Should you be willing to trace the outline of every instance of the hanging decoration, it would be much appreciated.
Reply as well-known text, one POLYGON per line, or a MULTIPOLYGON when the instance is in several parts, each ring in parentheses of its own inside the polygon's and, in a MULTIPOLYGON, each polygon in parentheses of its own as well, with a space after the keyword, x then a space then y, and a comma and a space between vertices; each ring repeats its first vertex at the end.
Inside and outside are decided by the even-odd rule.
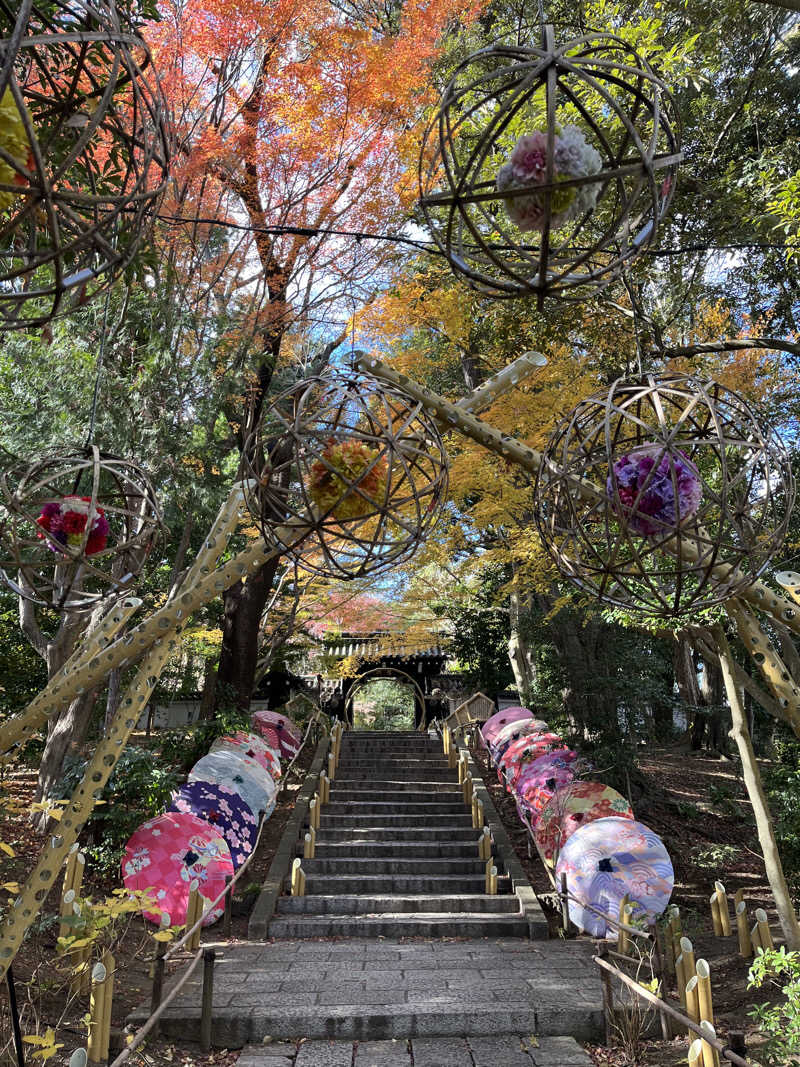
POLYGON ((308 571, 345 580, 376 573, 409 559, 437 520, 448 489, 446 455, 433 417, 399 390, 383 386, 369 376, 334 373, 306 380, 276 399, 264 415, 258 431, 250 437, 246 450, 246 478, 253 479, 259 490, 247 493, 249 504, 267 542, 279 546, 308 571))
POLYGON ((673 97, 646 59, 624 40, 612 34, 588 34, 558 45, 550 25, 544 27, 542 47, 497 44, 473 53, 459 65, 444 92, 438 110, 425 135, 420 162, 420 206, 435 243, 457 273, 479 291, 493 297, 536 296, 540 305, 546 296, 585 301, 620 276, 623 267, 651 245, 673 195, 681 151, 673 97))
POLYGON ((124 14, 109 0, 55 0, 54 4, 24 0, 19 5, 0 5, 0 327, 7 329, 42 326, 54 316, 84 303, 120 274, 148 234, 167 182, 171 142, 166 122, 167 106, 150 60, 148 47, 124 14))
POLYGON ((562 574, 606 603, 665 616, 681 616, 729 599, 754 582, 783 544, 796 492, 788 450, 767 420, 737 393, 716 382, 684 375, 650 376, 635 381, 617 380, 607 392, 584 399, 551 436, 536 479, 536 519, 542 540, 562 574))
POLYGON ((89 446, 52 454, 30 465, 23 463, 0 475, 0 578, 17 594, 58 611, 91 610, 104 596, 128 594, 162 534, 163 525, 159 506, 150 479, 137 464, 89 446))

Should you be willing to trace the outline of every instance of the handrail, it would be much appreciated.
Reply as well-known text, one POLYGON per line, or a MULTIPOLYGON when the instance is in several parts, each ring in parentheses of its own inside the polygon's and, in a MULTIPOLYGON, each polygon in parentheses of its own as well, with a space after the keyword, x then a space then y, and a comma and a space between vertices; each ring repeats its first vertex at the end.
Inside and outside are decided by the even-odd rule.
POLYGON ((680 1023, 682 1027, 692 1031, 713 1048, 724 1058, 737 1067, 752 1067, 751 1063, 725 1045, 717 1037, 712 1037, 705 1033, 699 1024, 675 1008, 665 1000, 656 996, 618 968, 608 962, 600 956, 595 955, 591 958, 597 966, 615 977, 627 987, 631 989, 640 997, 653 1005, 657 1010, 668 1015, 680 1023))

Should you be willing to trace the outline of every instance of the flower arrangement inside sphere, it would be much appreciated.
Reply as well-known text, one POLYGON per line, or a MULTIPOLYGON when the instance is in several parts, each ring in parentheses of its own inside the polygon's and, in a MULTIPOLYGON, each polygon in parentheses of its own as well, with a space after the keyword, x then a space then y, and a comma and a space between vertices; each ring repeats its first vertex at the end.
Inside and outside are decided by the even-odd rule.
MULTIPOLYGON (((552 185, 550 189, 550 228, 555 229, 592 211, 597 201, 602 183, 597 181, 559 187, 559 183, 574 179, 586 178, 601 171, 603 162, 600 153, 588 143, 580 127, 568 125, 556 128, 553 137, 552 185)), ((537 130, 520 137, 508 161, 498 171, 496 180, 497 190, 502 194, 509 218, 522 231, 543 230, 547 216, 547 196, 545 191, 530 190, 530 186, 545 186, 547 181, 548 131, 537 130)))
POLYGON ((308 492, 313 503, 324 512, 330 512, 338 521, 359 520, 373 513, 385 498, 388 469, 387 456, 379 449, 370 447, 364 442, 354 438, 337 441, 332 437, 327 443, 321 458, 312 465, 308 492))
POLYGON ((49 501, 44 504, 36 522, 46 533, 39 533, 40 538, 47 538, 49 548, 55 552, 59 552, 61 546, 80 551, 86 556, 97 554, 107 547, 110 526, 103 509, 95 504, 93 509, 90 497, 70 495, 59 500, 49 501))
POLYGON ((662 446, 654 444, 637 447, 615 461, 607 479, 606 492, 615 510, 633 531, 646 536, 662 533, 679 525, 696 514, 702 498, 702 483, 697 467, 679 450, 668 451, 662 446))
POLYGON ((6 211, 14 202, 19 194, 6 186, 23 186, 27 183, 17 167, 33 168, 33 160, 29 142, 21 114, 10 88, 7 88, 0 100, 0 148, 16 162, 16 167, 0 155, 0 211, 6 211))

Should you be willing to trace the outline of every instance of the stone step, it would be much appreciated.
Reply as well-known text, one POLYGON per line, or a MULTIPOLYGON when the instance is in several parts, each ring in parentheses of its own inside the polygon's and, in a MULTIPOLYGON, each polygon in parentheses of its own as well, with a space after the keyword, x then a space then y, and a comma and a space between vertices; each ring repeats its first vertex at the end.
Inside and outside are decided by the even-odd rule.
MULTIPOLYGON (((368 894, 413 895, 438 895, 458 893, 479 894, 485 891, 485 876, 464 874, 446 875, 400 875, 394 874, 374 875, 314 874, 307 877, 306 893, 325 895, 343 894, 348 895, 368 894)), ((498 894, 511 892, 510 879, 501 874, 498 878, 498 894)), ((283 886, 288 894, 290 888, 290 879, 288 876, 283 886)))
POLYGON ((373 787, 400 780, 409 783, 415 783, 420 781, 450 784, 458 784, 457 771, 438 767, 432 769, 412 770, 392 768, 385 770, 377 770, 369 764, 352 768, 345 768, 339 767, 334 781, 343 781, 361 783, 372 783, 373 787))
POLYGON ((312 877, 316 874, 366 875, 370 876, 379 874, 408 876, 416 874, 428 877, 443 875, 484 874, 486 864, 476 854, 470 858, 416 858, 410 859, 404 856, 383 858, 379 857, 357 858, 352 857, 338 858, 318 858, 303 860, 302 866, 308 877, 312 877))
POLYGON ((324 829, 335 828, 358 828, 363 827, 378 828, 423 827, 435 822, 445 837, 450 828, 472 828, 472 815, 463 805, 461 814, 454 813, 446 816, 418 814, 369 814, 365 815, 347 814, 330 814, 330 806, 326 805, 322 810, 321 825, 324 829))
POLYGON ((459 894, 455 895, 348 895, 306 895, 301 897, 285 896, 278 899, 277 912, 288 915, 309 914, 361 915, 373 913, 441 913, 518 914, 520 910, 519 899, 514 895, 459 894))
MULTIPOLYGON (((455 842, 438 840, 420 841, 326 842, 317 837, 316 856, 322 858, 351 858, 355 859, 371 857, 406 859, 419 857, 426 858, 444 857, 451 858, 459 857, 473 858, 478 854, 475 842, 455 842)), ((297 854, 302 855, 304 845, 302 841, 297 844, 297 854)))
POLYGON ((354 815, 363 816, 369 819, 372 815, 380 816, 384 814, 411 815, 448 816, 462 813, 468 810, 463 800, 429 800, 422 802, 409 802, 404 800, 364 801, 339 801, 333 799, 321 809, 322 815, 354 815))
POLYGON ((368 778, 348 779, 338 777, 331 782, 331 795, 340 792, 350 794, 356 799, 363 793, 380 793, 384 798, 395 793, 424 793, 428 795, 462 795, 462 788, 456 781, 438 780, 425 780, 377 779, 368 778))
POLYGON ((376 825, 333 827, 323 824, 317 834, 317 843, 383 843, 395 841, 434 842, 442 840, 452 842, 472 842, 476 848, 479 834, 472 826, 456 826, 450 823, 443 826, 427 824, 416 826, 409 826, 403 823, 390 826, 374 826, 376 825))
POLYGON ((273 920, 268 927, 268 936, 280 939, 349 937, 372 938, 432 937, 443 938, 526 937, 528 932, 528 924, 521 916, 503 915, 488 916, 465 913, 427 915, 423 914, 390 914, 383 915, 341 915, 301 916, 273 920))
POLYGON ((440 784, 438 789, 417 789, 396 790, 383 787, 355 789, 334 783, 331 786, 331 802, 340 803, 384 803, 389 799, 398 804, 435 802, 439 803, 448 802, 463 803, 463 795, 460 785, 440 784))

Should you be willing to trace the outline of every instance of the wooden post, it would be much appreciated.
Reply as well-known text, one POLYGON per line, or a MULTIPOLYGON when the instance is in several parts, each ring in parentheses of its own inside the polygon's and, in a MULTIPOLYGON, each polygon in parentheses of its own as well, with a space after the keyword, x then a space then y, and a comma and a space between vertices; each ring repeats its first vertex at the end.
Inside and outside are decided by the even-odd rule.
MULTIPOLYGON (((605 968, 601 968, 601 981, 603 1009, 605 1026, 605 1040, 606 1046, 611 1046, 614 1033, 614 1005, 613 990, 610 973, 605 968)), ((608 962, 608 945, 602 941, 597 952, 598 957, 608 962)))
POLYGON ((320 776, 319 791, 321 806, 330 802, 330 781, 324 769, 320 776))
POLYGON ((758 922, 750 930, 749 935, 754 955, 757 956, 759 954, 759 950, 764 950, 765 946, 761 942, 761 937, 758 922))
POLYGON ((491 857, 492 851, 492 842, 490 830, 488 826, 484 826, 478 844, 479 858, 485 861, 491 857))
POLYGON ((329 751, 328 757, 327 776, 332 782, 335 778, 336 772, 336 759, 334 751, 329 751))
POLYGON ((103 999, 103 1019, 102 1042, 100 1051, 102 1061, 107 1062, 109 1058, 109 1052, 115 973, 116 966, 114 957, 109 951, 105 951, 101 960, 106 971, 105 988, 103 999))
POLYGON ((683 967, 687 984, 696 973, 695 956, 692 942, 687 937, 681 937, 681 954, 683 958, 683 967))
MULTIPOLYGON (((697 988, 699 980, 695 973, 687 983, 685 988, 686 1006, 687 1014, 692 1021, 699 1024, 700 1019, 699 1012, 699 996, 697 988)), ((689 1029, 688 1034, 690 1042, 694 1039, 694 1032, 689 1029)))
POLYGON ((747 1054, 745 1035, 743 1031, 730 1030, 728 1036, 728 1044, 731 1051, 745 1058, 747 1054))
POLYGON ((443 751, 445 756, 449 756, 450 748, 450 731, 448 726, 445 722, 442 729, 442 737, 443 751))
POLYGON ((688 1059, 689 1067, 703 1067, 702 1047, 703 1043, 701 1039, 697 1038, 691 1042, 688 1054, 688 1059))
POLYGON ((216 955, 214 949, 206 948, 203 951, 203 976, 201 1010, 200 1035, 201 1049, 205 1052, 210 1051, 211 1047, 213 1012, 213 993, 214 967, 216 955))
POLYGON ((715 890, 710 897, 710 903, 713 931, 714 935, 718 937, 722 935, 723 929, 718 896, 715 890))
POLYGON ((497 867, 493 865, 490 867, 489 874, 489 887, 488 891, 490 895, 497 895, 498 889, 498 872, 497 867))
POLYGON ((104 1001, 106 990, 106 971, 103 963, 97 963, 92 971, 91 981, 89 1034, 87 1049, 88 1059, 91 1063, 98 1064, 102 1063, 102 1045, 105 1017, 104 1001))
POLYGON ((296 858, 293 862, 291 877, 291 895, 296 896, 305 896, 306 880, 305 872, 303 871, 300 858, 296 858))
POLYGON ((458 772, 458 782, 462 786, 466 776, 466 764, 463 757, 463 754, 459 754, 457 766, 458 772))
POLYGON ((723 936, 731 936, 732 931, 730 919, 728 900, 724 884, 720 881, 715 881, 715 888, 723 936))
POLYGON ((485 862, 485 890, 486 894, 495 894, 497 890, 497 878, 496 880, 497 869, 494 863, 494 859, 491 855, 485 862), (494 872, 494 883, 495 887, 492 891, 492 872, 494 872))
POLYGON ((567 877, 566 873, 562 872, 560 880, 560 899, 561 913, 562 929, 565 935, 569 933, 570 929, 569 899, 567 877))
POLYGON ((226 874, 225 881, 227 887, 224 899, 223 932, 224 939, 230 939, 231 934, 232 916, 232 889, 231 884, 232 880, 232 876, 226 874))
POLYGON ((676 983, 679 996, 683 1009, 686 1010, 686 986, 688 978, 683 965, 683 956, 680 952, 676 957, 675 961, 676 983))
MULTIPOLYGON (((449 769, 455 769, 458 765, 458 759, 455 745, 451 741, 450 747, 447 755, 448 757, 448 765, 449 769)), ((459 784, 461 781, 461 775, 459 770, 459 784)))
POLYGON ((315 857, 316 835, 315 828, 311 827, 310 831, 305 834, 303 856, 304 859, 312 859, 315 857))
POLYGON ((753 953, 753 948, 748 925, 746 901, 741 900, 736 903, 735 907, 738 939, 739 943, 739 954, 745 958, 750 958, 753 953))
MULTIPOLYGON (((154 1014, 160 1005, 162 1000, 165 965, 164 957, 167 950, 167 942, 157 942, 152 974, 153 982, 151 996, 150 1015, 154 1014)), ((151 1032, 155 1038, 159 1035, 160 1024, 157 1020, 151 1032)))
POLYGON ((755 912, 761 946, 765 950, 774 949, 774 944, 769 924, 767 915, 764 909, 758 908, 755 912))
MULTIPOLYGON (((187 909, 187 915, 186 922, 187 930, 192 928, 200 919, 203 913, 202 902, 197 881, 194 879, 190 885, 190 891, 187 909)), ((199 948, 200 942, 201 930, 199 926, 187 943, 187 949, 190 951, 195 951, 199 948)))
POLYGON ((320 817, 319 814, 319 798, 316 793, 309 803, 309 826, 315 830, 319 828, 320 817))
POLYGON ((473 788, 473 782, 471 773, 467 770, 463 783, 463 798, 466 806, 470 807, 472 802, 473 788))
MULTIPOLYGON (((698 1004, 701 1028, 705 1030, 704 1023, 712 1027, 712 1037, 713 1035, 713 1004, 710 977, 710 968, 708 962, 702 958, 696 961, 696 972, 698 980, 697 990, 698 994, 698 1004)), ((707 1042, 703 1042, 703 1067, 717 1067, 717 1059, 715 1050, 707 1042)))
MULTIPOLYGON (((720 1067, 720 1062, 719 1055, 715 1047, 706 1041, 701 1039, 702 1043, 702 1057, 703 1067, 720 1067)), ((700 1024, 700 1028, 706 1038, 716 1039, 716 1032, 712 1023, 706 1020, 701 1019, 700 1024)))

